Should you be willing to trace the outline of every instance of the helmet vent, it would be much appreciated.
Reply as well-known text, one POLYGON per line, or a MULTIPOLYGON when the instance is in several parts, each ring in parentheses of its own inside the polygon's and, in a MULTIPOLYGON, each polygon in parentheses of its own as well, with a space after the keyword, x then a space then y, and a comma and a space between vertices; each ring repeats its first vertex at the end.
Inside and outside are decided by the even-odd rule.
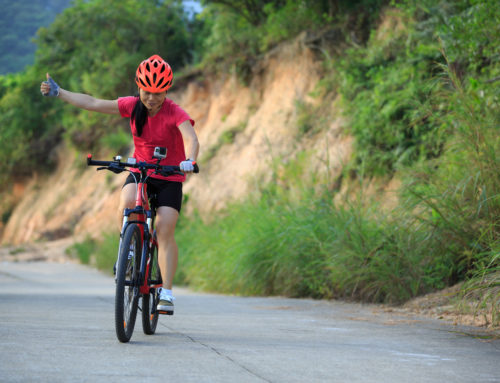
POLYGON ((168 63, 163 60, 162 58, 157 55, 153 55, 141 63, 137 69, 136 74, 136 84, 142 89, 148 92, 156 93, 168 90, 172 84, 173 75, 172 70, 168 63))

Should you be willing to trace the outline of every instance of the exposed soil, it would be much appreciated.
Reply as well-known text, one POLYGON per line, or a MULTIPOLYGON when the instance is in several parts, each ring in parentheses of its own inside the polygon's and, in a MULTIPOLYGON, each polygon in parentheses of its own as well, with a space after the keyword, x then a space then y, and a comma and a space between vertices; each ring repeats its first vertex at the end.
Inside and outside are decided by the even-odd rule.
POLYGON ((77 260, 70 257, 66 254, 66 249, 74 243, 74 238, 65 238, 49 242, 30 243, 17 246, 6 246, 0 247, 0 264, 4 262, 54 262, 59 263, 74 262, 78 262, 77 260))

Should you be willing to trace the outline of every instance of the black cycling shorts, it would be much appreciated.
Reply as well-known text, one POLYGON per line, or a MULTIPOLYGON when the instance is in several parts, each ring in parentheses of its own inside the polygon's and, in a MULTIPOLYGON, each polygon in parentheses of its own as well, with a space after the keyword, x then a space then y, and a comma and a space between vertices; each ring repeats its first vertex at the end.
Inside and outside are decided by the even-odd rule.
MULTIPOLYGON (((182 187, 182 182, 178 182, 165 180, 149 177, 146 182, 147 184, 148 195, 150 198, 154 196, 154 200, 155 207, 166 206, 176 209, 180 213, 183 198, 182 187)), ((131 183, 135 183, 134 174, 129 174, 123 186, 131 183)), ((136 178, 141 175, 136 174, 136 178)))

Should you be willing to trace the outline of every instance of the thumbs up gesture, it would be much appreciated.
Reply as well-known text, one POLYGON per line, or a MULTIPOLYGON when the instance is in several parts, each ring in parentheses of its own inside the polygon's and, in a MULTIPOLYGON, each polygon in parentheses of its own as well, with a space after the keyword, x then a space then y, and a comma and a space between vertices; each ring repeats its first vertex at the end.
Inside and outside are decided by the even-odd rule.
POLYGON ((40 89, 41 93, 45 96, 52 97, 57 97, 59 94, 59 90, 60 88, 56 82, 52 79, 48 73, 46 74, 47 78, 47 81, 42 81, 40 89))

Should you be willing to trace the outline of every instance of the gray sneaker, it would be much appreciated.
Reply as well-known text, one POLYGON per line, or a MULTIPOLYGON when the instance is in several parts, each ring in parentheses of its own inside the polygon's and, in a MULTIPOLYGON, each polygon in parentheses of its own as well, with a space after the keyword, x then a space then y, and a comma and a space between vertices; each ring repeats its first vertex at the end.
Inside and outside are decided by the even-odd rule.
POLYGON ((165 294, 160 294, 160 300, 157 306, 157 311, 161 314, 173 315, 174 313, 174 306, 173 302, 174 298, 165 294))

